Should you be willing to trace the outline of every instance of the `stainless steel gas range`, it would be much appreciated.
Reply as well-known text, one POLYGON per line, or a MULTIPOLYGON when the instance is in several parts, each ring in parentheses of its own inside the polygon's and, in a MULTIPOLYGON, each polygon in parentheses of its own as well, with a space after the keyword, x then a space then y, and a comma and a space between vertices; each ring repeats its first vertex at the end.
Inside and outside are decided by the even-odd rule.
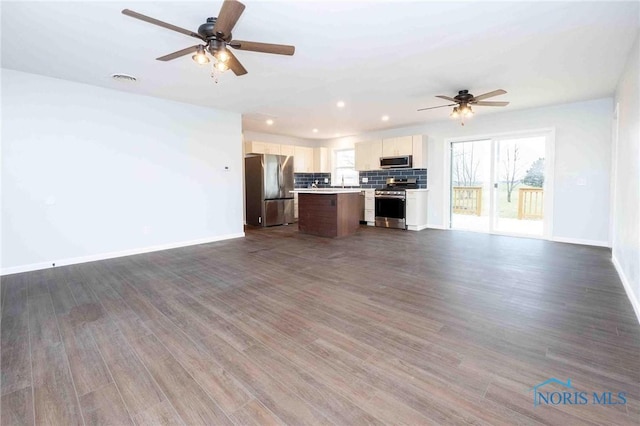
POLYGON ((403 179, 397 178, 387 178, 385 187, 375 191, 375 225, 379 227, 406 229, 406 189, 414 189, 418 187, 417 178, 407 178, 403 179))

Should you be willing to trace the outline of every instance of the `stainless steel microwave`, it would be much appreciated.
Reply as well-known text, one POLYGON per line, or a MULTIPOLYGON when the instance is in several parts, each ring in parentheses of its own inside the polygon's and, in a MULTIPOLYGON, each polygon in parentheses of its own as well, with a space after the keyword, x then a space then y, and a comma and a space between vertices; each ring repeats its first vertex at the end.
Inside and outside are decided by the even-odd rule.
POLYGON ((412 155, 407 155, 405 156, 383 157, 380 158, 380 168, 383 169, 412 168, 412 155))

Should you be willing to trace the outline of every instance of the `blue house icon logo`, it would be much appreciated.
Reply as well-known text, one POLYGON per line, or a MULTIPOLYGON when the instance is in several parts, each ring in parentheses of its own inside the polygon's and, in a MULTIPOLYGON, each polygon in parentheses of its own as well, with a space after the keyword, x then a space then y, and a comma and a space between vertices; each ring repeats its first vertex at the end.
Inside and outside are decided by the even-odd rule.
POLYGON ((541 401, 548 405, 551 399, 551 403, 555 405, 553 399, 553 394, 558 394, 562 396, 562 393, 557 392, 551 393, 548 392, 544 393, 540 392, 538 389, 549 384, 555 383, 569 389, 573 389, 571 382, 571 378, 567 379, 566 383, 558 379, 554 378, 550 378, 536 385, 529 390, 533 390, 534 394, 534 407, 540 404, 541 401))

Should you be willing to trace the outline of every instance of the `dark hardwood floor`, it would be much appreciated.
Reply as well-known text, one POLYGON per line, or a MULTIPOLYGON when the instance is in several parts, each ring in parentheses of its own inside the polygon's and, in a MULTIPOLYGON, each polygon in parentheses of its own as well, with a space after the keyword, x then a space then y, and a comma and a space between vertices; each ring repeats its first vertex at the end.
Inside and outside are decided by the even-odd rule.
MULTIPOLYGON (((640 417, 640 328, 606 249, 471 233, 430 230, 414 232, 362 227, 355 236, 335 240, 298 234, 295 225, 268 229, 252 229, 241 239, 3 277, 1 282, 2 424, 256 424, 408 424, 563 424, 637 424, 640 417), (552 377, 572 383, 572 392, 626 392, 627 405, 533 405, 532 387, 552 377)), ((555 384, 549 390, 564 391, 555 384)))

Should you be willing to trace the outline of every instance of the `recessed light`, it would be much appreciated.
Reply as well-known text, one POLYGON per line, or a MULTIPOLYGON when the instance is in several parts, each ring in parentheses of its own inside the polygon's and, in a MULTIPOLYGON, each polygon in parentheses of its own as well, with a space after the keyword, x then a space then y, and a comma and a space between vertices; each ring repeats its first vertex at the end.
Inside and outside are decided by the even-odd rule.
POLYGON ((270 126, 274 124, 274 121, 271 119, 267 119, 266 122, 266 124, 270 126))
POLYGON ((382 121, 387 121, 389 120, 389 116, 387 115, 383 115, 381 118, 382 121))
POLYGON ((316 128, 315 127, 312 131, 314 132, 312 133, 318 133, 319 130, 316 128))
POLYGON ((338 101, 336 105, 339 108, 344 108, 345 106, 345 102, 343 101, 338 101))

